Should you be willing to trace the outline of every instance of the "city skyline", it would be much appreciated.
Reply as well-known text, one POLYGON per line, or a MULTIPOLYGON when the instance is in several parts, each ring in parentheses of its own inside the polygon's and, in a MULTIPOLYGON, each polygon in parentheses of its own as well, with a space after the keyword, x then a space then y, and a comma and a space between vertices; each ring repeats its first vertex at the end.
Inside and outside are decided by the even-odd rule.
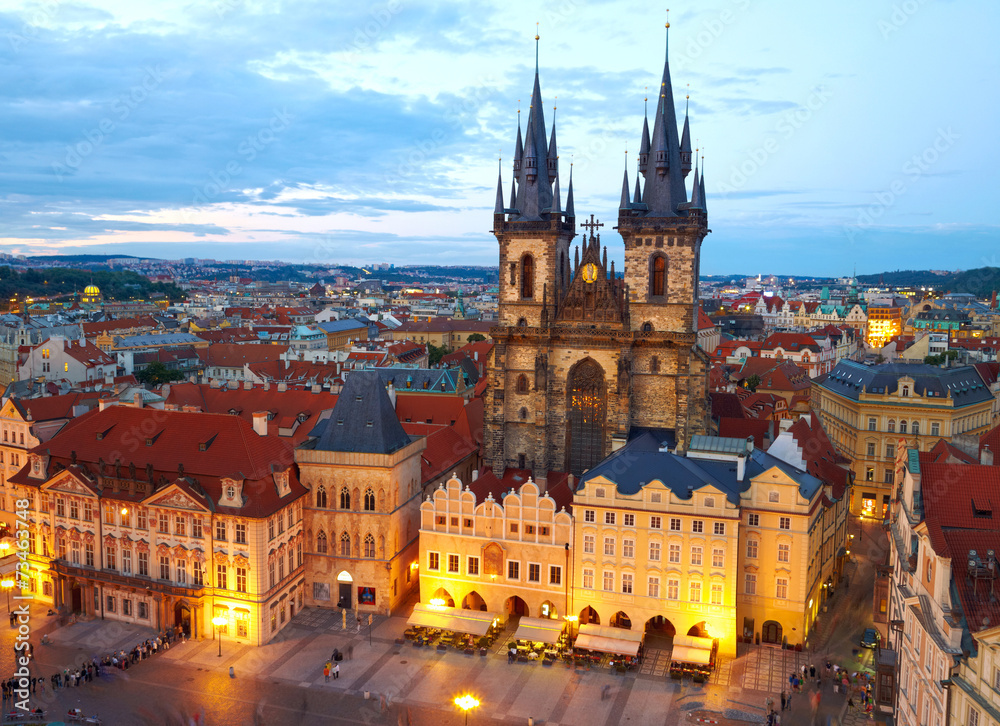
MULTIPOLYGON (((488 230, 499 154, 505 190, 509 190, 518 101, 526 114, 535 57, 533 20, 540 21, 539 66, 547 123, 556 111, 563 176, 572 159, 577 210, 610 223, 617 212, 625 147, 637 151, 644 95, 660 81, 664 14, 636 3, 493 6, 471 12, 459 4, 427 7, 398 2, 330 9, 300 2, 278 12, 277 5, 224 0, 201 8, 163 2, 141 7, 105 0, 81 5, 21 5, 0 14, 5 69, 0 154, 1 250, 18 254, 90 253, 152 257, 283 258, 291 262, 496 264, 497 247, 488 230)), ((989 129, 997 99, 980 92, 999 65, 987 34, 999 11, 986 3, 864 5, 831 17, 812 7, 786 13, 737 0, 673 9, 669 57, 679 113, 689 92, 692 135, 705 150, 710 234, 704 249, 703 274, 791 267, 788 274, 836 276, 908 268, 970 268, 996 264, 997 220, 986 193, 999 147, 989 129)), ((621 259, 621 241, 608 225, 603 232, 611 257, 621 259)))

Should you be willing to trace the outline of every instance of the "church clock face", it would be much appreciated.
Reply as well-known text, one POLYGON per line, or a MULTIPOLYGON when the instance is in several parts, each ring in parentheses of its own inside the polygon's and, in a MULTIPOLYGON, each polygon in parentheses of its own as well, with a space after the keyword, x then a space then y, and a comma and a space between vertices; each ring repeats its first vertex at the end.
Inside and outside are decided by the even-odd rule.
POLYGON ((596 264, 592 263, 588 263, 583 266, 581 273, 584 281, 589 284, 593 283, 596 281, 598 274, 598 268, 596 264))

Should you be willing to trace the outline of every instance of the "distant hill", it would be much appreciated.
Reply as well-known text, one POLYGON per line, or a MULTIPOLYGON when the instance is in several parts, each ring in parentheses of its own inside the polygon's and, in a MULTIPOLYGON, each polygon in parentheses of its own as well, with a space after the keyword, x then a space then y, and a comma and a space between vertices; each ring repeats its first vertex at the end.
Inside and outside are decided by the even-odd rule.
POLYGON ((98 285, 105 300, 123 301, 137 299, 148 300, 153 293, 162 293, 171 301, 182 300, 186 294, 173 283, 155 283, 143 276, 131 271, 82 270, 56 267, 38 270, 32 269, 20 273, 4 265, 0 270, 0 300, 7 302, 15 296, 45 299, 81 293, 88 284, 98 285))
POLYGON ((937 291, 956 293, 969 293, 981 298, 990 297, 994 291, 1000 290, 1000 267, 984 267, 953 273, 941 274, 925 270, 900 270, 872 275, 859 276, 858 281, 863 285, 877 285, 881 280, 884 284, 901 287, 932 287, 937 291))
POLYGON ((81 254, 79 255, 60 255, 28 256, 26 259, 33 262, 42 263, 64 262, 71 263, 86 263, 90 262, 99 263, 103 263, 110 259, 126 258, 141 259, 135 256, 118 254, 114 255, 81 254))

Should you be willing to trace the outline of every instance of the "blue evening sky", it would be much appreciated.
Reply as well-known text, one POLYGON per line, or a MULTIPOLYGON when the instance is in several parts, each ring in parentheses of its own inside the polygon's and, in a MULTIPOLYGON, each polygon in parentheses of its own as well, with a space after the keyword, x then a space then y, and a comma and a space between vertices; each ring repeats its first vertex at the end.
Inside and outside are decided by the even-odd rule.
MULTIPOLYGON (((664 56, 664 11, 640 0, 525 2, 332 2, 328 0, 146 0, 7 0, 0 10, 0 251, 29 254, 61 252, 345 263, 497 264, 497 245, 490 233, 499 153, 508 191, 518 102, 526 114, 533 73, 535 21, 540 22, 541 85, 547 124, 557 110, 560 168, 565 183, 572 159, 577 213, 603 218, 612 257, 622 258, 614 231, 626 145, 633 179, 646 87, 658 88, 664 56)), ((675 100, 681 113, 689 89, 692 136, 705 151, 710 234, 704 246, 703 273, 747 272, 836 275, 905 268, 957 269, 1000 264, 997 202, 1000 4, 992 0, 850 0, 839 4, 766 0, 700 0, 671 8, 670 53, 675 100)))

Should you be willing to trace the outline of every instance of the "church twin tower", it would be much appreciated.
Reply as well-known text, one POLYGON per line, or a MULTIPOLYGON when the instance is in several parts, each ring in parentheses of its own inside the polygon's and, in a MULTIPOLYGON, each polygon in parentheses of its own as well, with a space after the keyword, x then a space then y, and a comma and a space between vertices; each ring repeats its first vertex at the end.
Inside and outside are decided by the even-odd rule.
POLYGON ((498 182, 493 230, 500 247, 499 321, 491 333, 495 343, 486 396, 484 461, 499 477, 507 467, 527 469, 542 483, 552 471, 580 474, 595 465, 640 431, 651 431, 661 440, 685 447, 692 435, 705 433, 708 360, 696 343, 698 319, 697 297, 701 243, 708 232, 703 181, 695 171, 690 199, 684 182, 693 165, 687 115, 679 138, 668 61, 665 65, 652 131, 644 118, 634 193, 625 171, 617 226, 625 245, 623 278, 617 276, 592 218, 578 248, 570 249, 577 230, 571 173, 564 207, 562 206, 555 122, 546 134, 536 58, 536 70, 525 136, 518 127, 509 205, 505 202, 502 178, 498 182))

